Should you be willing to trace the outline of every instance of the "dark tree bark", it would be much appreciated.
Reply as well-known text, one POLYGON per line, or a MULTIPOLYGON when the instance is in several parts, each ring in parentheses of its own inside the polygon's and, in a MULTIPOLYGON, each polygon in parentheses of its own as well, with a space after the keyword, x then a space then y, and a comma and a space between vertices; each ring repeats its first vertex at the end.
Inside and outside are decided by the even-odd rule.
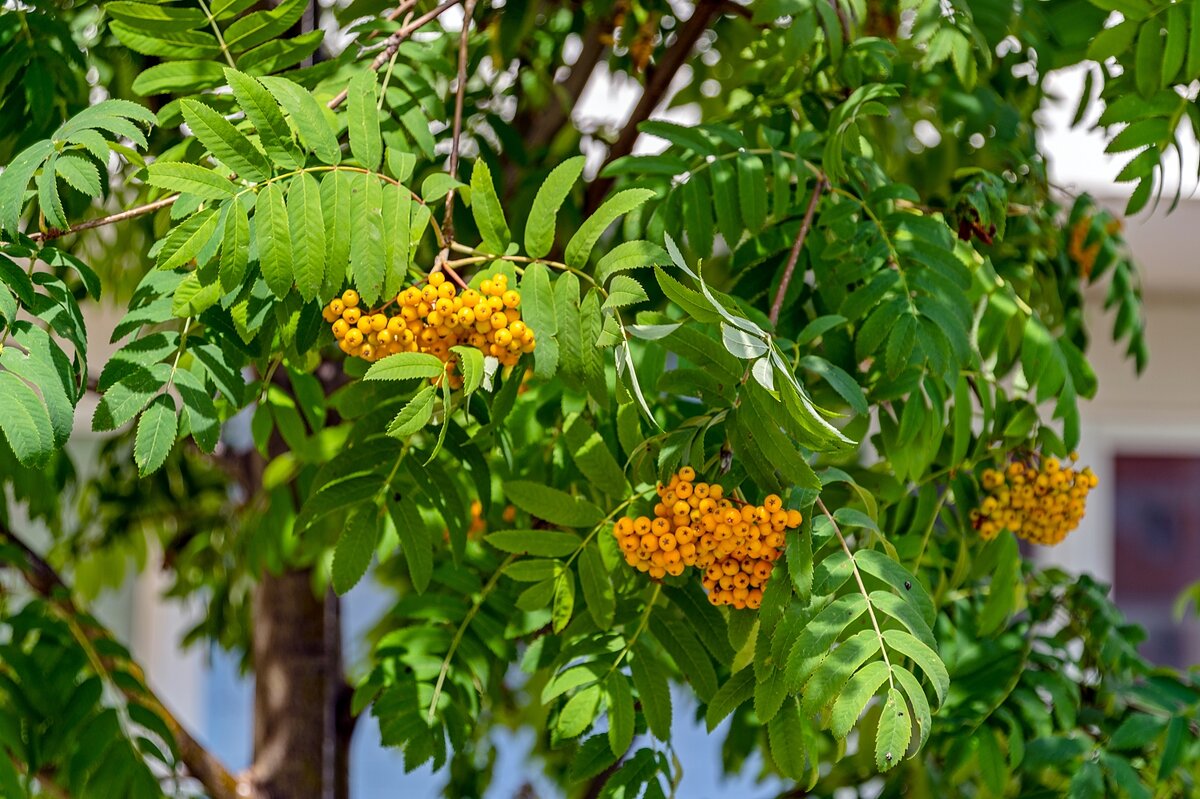
POLYGON ((332 639, 340 637, 335 598, 314 596, 311 570, 294 570, 278 576, 266 574, 255 595, 253 644, 256 679, 255 697, 253 781, 264 799, 338 799, 338 786, 345 788, 348 778, 338 775, 339 748, 336 719, 338 698, 342 681, 340 641, 331 646, 332 639))

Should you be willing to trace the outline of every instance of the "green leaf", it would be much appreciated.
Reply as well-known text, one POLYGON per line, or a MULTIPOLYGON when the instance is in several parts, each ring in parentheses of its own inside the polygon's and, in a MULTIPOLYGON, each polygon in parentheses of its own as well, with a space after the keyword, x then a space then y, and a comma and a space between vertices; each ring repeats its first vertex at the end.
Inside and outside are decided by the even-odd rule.
POLYGON ((228 293, 240 286, 248 267, 250 236, 248 212, 242 202, 234 201, 227 205, 225 210, 226 216, 219 265, 219 276, 221 289, 228 293))
POLYGON ((615 608, 615 597, 611 576, 606 568, 597 545, 593 540, 581 551, 579 558, 579 576, 587 608, 599 630, 606 630, 612 625, 615 608))
POLYGON ((748 230, 753 234, 761 230, 766 221, 767 209, 767 190, 764 167, 761 159, 756 155, 748 153, 740 153, 737 159, 738 179, 738 192, 742 217, 748 230))
POLYGON ((260 269, 267 285, 276 296, 282 298, 289 293, 294 281, 291 233, 284 193, 278 183, 272 183, 263 187, 258 193, 255 209, 255 228, 260 269))
POLYGON ((615 498, 624 498, 628 493, 628 487, 623 470, 603 439, 582 416, 574 414, 565 421, 563 431, 563 439, 574 462, 587 479, 600 490, 615 498))
POLYGON ((826 657, 807 682, 803 690, 802 709, 806 715, 813 716, 822 712, 827 705, 834 701, 852 675, 870 658, 879 653, 880 641, 873 629, 859 631, 844 641, 826 657))
POLYGON ((176 440, 178 422, 175 403, 171 395, 163 393, 155 397, 143 413, 138 423, 135 437, 134 456, 140 475, 146 476, 160 468, 165 461, 176 440))
POLYGON ((568 243, 565 252, 565 262, 569 265, 581 268, 586 266, 593 247, 605 230, 619 217, 639 207, 655 194, 652 190, 637 188, 632 188, 618 192, 603 203, 596 212, 584 221, 568 243))
POLYGON ((576 533, 554 530, 505 530, 488 534, 485 539, 489 544, 505 552, 543 557, 561 557, 573 554, 581 546, 582 540, 576 533))
POLYGON ((639 645, 635 645, 635 656, 630 661, 631 675, 641 703, 641 709, 651 733, 661 741, 670 741, 672 709, 669 687, 664 671, 645 655, 646 650, 639 645))
POLYGON ((302 298, 309 302, 317 298, 325 278, 326 241, 319 186, 315 178, 309 173, 302 173, 291 180, 287 196, 287 215, 292 247, 293 266, 297 288, 302 298))
POLYGON ((881 772, 889 770, 899 763, 906 753, 911 738, 912 726, 909 716, 908 706, 902 694, 896 688, 889 688, 885 702, 880 714, 876 737, 876 766, 881 772))
POLYGON ((262 76, 294 66, 313 54, 320 46, 324 38, 324 30, 317 29, 286 39, 277 39, 268 41, 241 55, 237 60, 237 67, 251 75, 262 76))
POLYGON ((1091 761, 1084 761, 1074 773, 1068 787, 1067 799, 1101 799, 1106 796, 1103 774, 1099 765, 1091 761))
POLYGON ((575 574, 569 570, 564 570, 555 578, 553 601, 551 612, 551 625, 554 632, 558 633, 565 629, 573 617, 575 604, 575 574))
POLYGON ((535 374, 540 377, 547 378, 553 375, 558 363, 558 349, 554 338, 558 332, 558 322, 555 310, 555 300, 548 269, 545 265, 535 262, 527 266, 521 279, 522 317, 529 329, 533 330, 538 338, 538 345, 534 352, 535 364, 535 374))
POLYGON ((134 2, 130 0, 114 0, 104 5, 104 9, 111 17, 137 29, 159 33, 181 32, 196 29, 206 24, 207 18, 201 10, 193 8, 184 8, 150 3, 134 2))
POLYGON ((794 700, 788 700, 770 720, 768 727, 768 739, 772 757, 784 777, 797 780, 803 777, 806 766, 806 754, 803 722, 799 708, 794 700))
POLYGON ((631 746, 635 728, 635 711, 633 697, 629 683, 624 674, 614 672, 604 683, 606 692, 609 723, 608 738, 610 749, 615 756, 623 756, 631 746))
MULTIPOLYGON (((191 30, 168 32, 153 32, 146 30, 140 30, 114 18, 109 24, 109 30, 127 47, 140 54, 168 59, 212 59, 220 57, 221 49, 215 37, 206 31, 191 30)), ((172 6, 154 6, 159 9, 175 9, 172 6)), ((194 11, 194 9, 177 9, 179 10, 194 11)))
POLYGON ((601 694, 601 689, 599 685, 591 685, 578 692, 567 701, 559 713, 556 728, 559 737, 566 739, 576 737, 581 734, 592 724, 598 713, 601 694))
POLYGON ((1133 713, 1127 717, 1111 736, 1108 743, 1108 748, 1115 751, 1143 749, 1163 733, 1167 726, 1168 720, 1144 713, 1133 713))
POLYGON ((466 346, 454 346, 450 350, 458 356, 458 368, 463 377, 463 393, 468 396, 478 389, 482 382, 485 369, 484 356, 477 348, 466 346))
POLYGON ((168 93, 189 93, 215 87, 223 81, 224 73, 220 65, 214 61, 191 60, 162 63, 144 70, 135 78, 131 85, 132 90, 139 95, 146 96, 168 93))
POLYGON ((237 194, 237 187, 229 180, 213 171, 194 164, 171 162, 156 162, 149 165, 147 181, 150 185, 177 192, 189 194, 205 200, 224 200, 237 194))
POLYGON ((363 301, 372 306, 380 296, 386 275, 387 257, 384 241, 387 235, 382 214, 383 198, 382 188, 376 177, 363 175, 356 177, 352 185, 351 205, 350 262, 353 280, 363 301))
MULTIPOLYGON (((292 137, 292 132, 283 115, 278 103, 258 80, 228 67, 224 73, 238 103, 257 132, 268 157, 273 163, 284 169, 293 170, 304 165, 304 157, 292 137)), ((285 0, 281 7, 294 0, 285 0)))
POLYGON ((936 615, 935 607, 931 598, 923 583, 894 560, 882 552, 875 550, 860 549, 853 554, 855 562, 861 570, 887 583, 908 603, 916 610, 927 624, 932 626, 936 615))
POLYGON ((99 173, 94 163, 83 156, 67 153, 59 156, 55 163, 55 170, 58 176, 62 178, 74 189, 90 197, 98 197, 101 192, 101 186, 99 173))
POLYGON ((1135 56, 1134 78, 1138 93, 1147 99, 1160 88, 1160 81, 1163 64, 1163 38, 1160 31, 1163 23, 1156 17, 1152 17, 1143 22, 1139 30, 1135 56))
POLYGON ((704 702, 710 701, 718 689, 717 677, 709 657, 697 638, 688 626, 672 621, 668 621, 657 615, 651 615, 650 627, 655 637, 674 661, 683 675, 689 680, 695 689, 698 698, 704 702))
POLYGON ((44 464, 54 450, 51 421, 46 408, 31 388, 12 372, 0 370, 0 400, 5 411, 0 416, 0 427, 18 460, 26 466, 38 466, 44 464))
POLYGON ((990 636, 1001 630, 1014 610, 1015 594, 1020 578, 1021 558, 1016 539, 1010 532, 1005 532, 990 545, 999 550, 984 605, 979 615, 978 628, 981 635, 990 636))
POLYGON ((702 257, 708 257, 713 252, 714 240, 713 213, 711 193, 706 174, 701 172, 691 175, 681 188, 684 222, 688 242, 695 253, 702 257))
MULTIPOLYGON (((575 756, 571 761, 569 773, 572 782, 583 782, 601 774, 615 762, 618 756, 611 751, 611 746, 604 735, 595 735, 585 740, 579 747, 575 756)), ((621 755, 625 754, 626 750, 622 750, 621 755)))
POLYGON ((21 151, 6 167, 0 174, 0 229, 16 234, 21 212, 24 206, 25 193, 28 183, 43 163, 54 151, 54 146, 50 140, 42 140, 21 151))
POLYGON ((324 164, 335 165, 340 162, 341 154, 337 139, 327 115, 331 113, 319 104, 308 90, 289 80, 279 77, 260 77, 260 81, 287 113, 304 146, 324 164))
POLYGON ((241 17, 228 26, 225 32, 226 45, 233 53, 241 52, 268 41, 283 34, 300 20, 308 6, 307 0, 284 0, 268 10, 254 12, 241 17))
POLYGON ((211 209, 206 209, 190 217, 170 233, 159 252, 157 268, 169 270, 183 266, 195 259, 213 237, 220 220, 218 213, 211 209))
POLYGON ((561 163, 550 172, 536 194, 527 219, 524 235, 525 251, 531 258, 544 258, 553 248, 558 211, 581 174, 586 160, 584 156, 576 156, 561 163))
POLYGON ((387 430, 387 435, 400 439, 406 439, 425 427, 432 417, 434 401, 438 390, 432 385, 423 388, 399 411, 390 424, 387 430))
POLYGON ((949 676, 944 665, 936 652, 909 633, 901 630, 892 629, 883 631, 884 642, 890 647, 910 658, 922 669, 932 685, 940 703, 944 701, 950 683, 949 676))
POLYGON ((646 301, 648 296, 640 284, 631 277, 624 275, 616 275, 611 282, 608 295, 601 307, 605 311, 614 310, 633 305, 646 301))
POLYGON ((427 353, 413 352, 402 352, 385 357, 371 365, 364 376, 363 380, 405 380, 436 377, 443 373, 444 365, 436 356, 427 353))
POLYGON ((1164 49, 1161 78, 1160 82, 1164 86, 1170 86, 1183 66, 1185 60, 1188 37, 1188 18, 1182 4, 1168 6, 1166 20, 1166 38, 1164 49))
POLYGON ((389 512, 401 546, 412 583, 418 593, 423 593, 428 586, 433 572, 434 559, 432 542, 423 519, 416 504, 410 498, 389 504, 389 512))
POLYGON ((670 256, 662 247, 649 241, 641 240, 630 240, 617 245, 600 258, 595 269, 595 280, 602 285, 606 284, 609 278, 616 273, 638 268, 670 264, 670 256))
POLYGON ((706 723, 708 731, 712 732, 720 722, 753 696, 755 681, 753 668, 743 668, 732 675, 728 680, 717 692, 709 703, 706 713, 706 723))
POLYGON ((212 155, 231 168, 241 177, 253 181, 263 181, 272 174, 270 162, 254 145, 223 116, 205 104, 191 99, 185 99, 180 102, 183 117, 198 139, 212 155))
POLYGON ((337 594, 344 595, 360 581, 365 574, 371 562, 378 540, 379 529, 378 522, 378 512, 374 506, 367 504, 360 504, 349 513, 344 527, 335 547, 331 566, 332 586, 337 594))
POLYGON ((1189 33, 1184 78, 1190 80, 1200 75, 1200 4, 1192 1, 1190 8, 1189 33))
POLYGON ((734 249, 740 241, 742 226, 737 203, 738 192, 733 168, 728 160, 719 159, 712 162, 710 166, 710 177, 712 184, 712 194, 718 229, 730 249, 734 249))
POLYGON ((888 678, 889 666, 880 659, 866 665, 855 674, 846 685, 834 704, 831 716, 830 731, 838 738, 846 738, 871 698, 888 678))
POLYGON ((432 203, 443 198, 447 193, 465 187, 462 183, 455 178, 443 172, 434 172, 427 176, 423 182, 421 191, 422 199, 427 203, 432 203))
POLYGON ((475 161, 471 177, 471 211, 482 239, 481 249, 485 252, 503 254, 507 248, 510 238, 509 230, 500 201, 496 191, 490 171, 485 161, 481 158, 475 161))
POLYGON ((376 170, 381 163, 383 153, 377 105, 377 76, 374 70, 364 69, 352 78, 347 88, 347 125, 351 151, 355 159, 363 166, 371 170, 376 170))
POLYGON ((330 297, 340 294, 349 263, 351 248, 352 228, 355 218, 352 205, 357 182, 351 174, 339 171, 326 174, 321 181, 321 203, 326 233, 326 283, 323 289, 323 297, 330 297))
POLYGON ((507 481, 504 486, 505 493, 516 506, 536 517, 556 525, 568 527, 592 527, 604 520, 605 513, 598 507, 584 499, 541 484, 527 481, 507 481))

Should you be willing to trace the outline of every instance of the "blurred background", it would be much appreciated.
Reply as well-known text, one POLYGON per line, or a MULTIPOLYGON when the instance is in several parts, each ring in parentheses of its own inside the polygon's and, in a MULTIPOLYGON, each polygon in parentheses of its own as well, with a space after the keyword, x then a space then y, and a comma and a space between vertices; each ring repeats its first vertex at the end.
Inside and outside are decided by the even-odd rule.
MULTIPOLYGON (((1161 210, 1126 222, 1126 234, 1142 272, 1150 361, 1146 372, 1135 380, 1132 362, 1100 332, 1108 327, 1102 294, 1089 298, 1095 335, 1090 355, 1101 386, 1095 401, 1085 404, 1081 461, 1092 466, 1101 479, 1082 525, 1059 547, 1032 553, 1038 560, 1112 584, 1119 607, 1149 632, 1141 651, 1155 662, 1181 667, 1200 662, 1200 622, 1181 619, 1174 607, 1183 589, 1200 578, 1200 278, 1195 231, 1200 228, 1200 201, 1185 199, 1170 216, 1161 210)), ((174 703, 173 710, 235 771, 250 763, 253 687, 227 653, 179 646, 195 615, 187 607, 161 597, 165 586, 152 568, 101 599, 100 614, 146 668, 152 686, 174 703)), ((1089 192, 1117 213, 1124 203, 1111 181, 1122 165, 1106 156, 1104 137, 1068 123, 1083 83, 1080 74, 1054 75, 1060 102, 1044 108, 1051 180, 1067 194, 1089 192)), ((753 763, 738 780, 722 780, 717 764, 724 728, 708 736, 687 691, 675 695, 675 737, 686 775, 679 793, 691 797, 770 797, 786 787, 774 782, 756 783, 753 763)), ((352 766, 355 799, 435 795, 442 779, 426 769, 405 776, 400 754, 380 749, 373 719, 364 719, 355 738, 352 766)), ((581 127, 620 126, 641 93, 639 83, 608 75, 601 65, 588 86, 578 109, 581 127)), ((488 796, 555 795, 526 757, 531 741, 516 737, 496 740, 497 778, 488 796)), ((386 606, 386 597, 367 580, 348 595, 343 606, 350 672, 366 656, 353 646, 386 606)), ((123 309, 96 308, 88 319, 94 364, 102 364, 109 354, 102 345, 123 309)), ((98 442, 89 429, 93 408, 86 399, 79 407, 74 443, 81 465, 98 442)), ((1168 175, 1163 194, 1172 196, 1172 181, 1184 180, 1183 195, 1194 194, 1200 158, 1194 147, 1184 157, 1180 175, 1168 175)), ((695 120, 694 111, 683 105, 655 114, 685 123, 695 120)), ((663 143, 644 136, 636 151, 655 152, 663 143)), ((691 79, 686 66, 678 73, 676 89, 691 79)), ((449 28, 458 26, 451 11, 443 20, 449 28)), ((602 155, 593 152, 593 173, 602 155)))

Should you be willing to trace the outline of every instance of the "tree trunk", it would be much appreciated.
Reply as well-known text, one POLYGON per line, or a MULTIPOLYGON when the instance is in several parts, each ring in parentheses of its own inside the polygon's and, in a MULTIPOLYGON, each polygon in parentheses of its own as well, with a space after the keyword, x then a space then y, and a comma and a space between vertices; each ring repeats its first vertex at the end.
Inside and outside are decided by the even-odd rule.
POLYGON ((341 663, 340 614, 337 598, 330 594, 323 598, 314 595, 310 569, 265 576, 255 596, 253 648, 256 677, 253 780, 262 799, 347 799, 349 732, 344 720, 339 723, 340 707, 345 704, 341 663))

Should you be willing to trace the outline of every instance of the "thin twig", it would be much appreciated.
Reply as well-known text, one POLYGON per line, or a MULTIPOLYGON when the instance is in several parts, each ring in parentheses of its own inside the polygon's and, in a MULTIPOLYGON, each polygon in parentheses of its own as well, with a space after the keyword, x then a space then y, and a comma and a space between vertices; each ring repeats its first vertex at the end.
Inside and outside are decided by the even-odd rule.
POLYGON ((840 543, 851 564, 852 571, 860 591, 866 602, 867 611, 878 640, 883 660, 887 668, 889 687, 894 688, 893 669, 887 652, 887 648, 874 609, 857 564, 849 547, 836 521, 819 496, 816 503, 829 520, 840 543))
MULTIPOLYGON (((457 179, 459 163, 465 91, 467 80, 467 71, 469 54, 468 50, 470 26, 477 0, 465 0, 464 15, 459 43, 452 139, 448 162, 447 170, 451 177, 457 179)), ((452 189, 446 195, 442 229, 447 242, 452 242, 454 237, 453 220, 453 209, 456 192, 452 189)))
POLYGON ((789 254, 785 269, 771 307, 769 315, 769 319, 773 326, 777 324, 785 296, 793 276, 799 256, 811 227, 817 205, 824 188, 824 176, 818 176, 814 184, 812 196, 806 209, 799 231, 789 254))
MULTIPOLYGON (((445 0, 432 10, 418 17, 389 36, 385 41, 385 45, 370 64, 370 69, 377 72, 389 61, 400 45, 419 29, 429 22, 435 19, 451 7, 458 4, 461 0, 445 0)), ((344 103, 348 96, 348 90, 345 89, 328 102, 327 107, 332 110, 344 103)))
POLYGON ((50 241, 69 234, 112 224, 145 215, 170 206, 178 199, 180 195, 173 195, 156 201, 103 217, 85 221, 65 229, 51 229, 43 233, 36 233, 30 234, 30 238, 36 241, 50 241))
MULTIPOLYGON (((132 671, 137 679, 139 691, 125 682, 116 683, 128 700, 149 703, 153 712, 161 718, 170 730, 178 746, 181 759, 191 775, 201 783, 213 799, 244 799, 254 796, 249 787, 235 778, 217 758, 200 744, 150 690, 139 667, 131 662, 132 671)), ((59 610, 68 622, 75 624, 83 616, 72 600, 70 590, 55 569, 27 544, 4 525, 0 523, 0 542, 6 542, 20 551, 25 562, 20 568, 21 574, 32 589, 59 610)), ((95 629, 84 638, 103 636, 111 637, 93 620, 89 620, 87 624, 95 629)))

